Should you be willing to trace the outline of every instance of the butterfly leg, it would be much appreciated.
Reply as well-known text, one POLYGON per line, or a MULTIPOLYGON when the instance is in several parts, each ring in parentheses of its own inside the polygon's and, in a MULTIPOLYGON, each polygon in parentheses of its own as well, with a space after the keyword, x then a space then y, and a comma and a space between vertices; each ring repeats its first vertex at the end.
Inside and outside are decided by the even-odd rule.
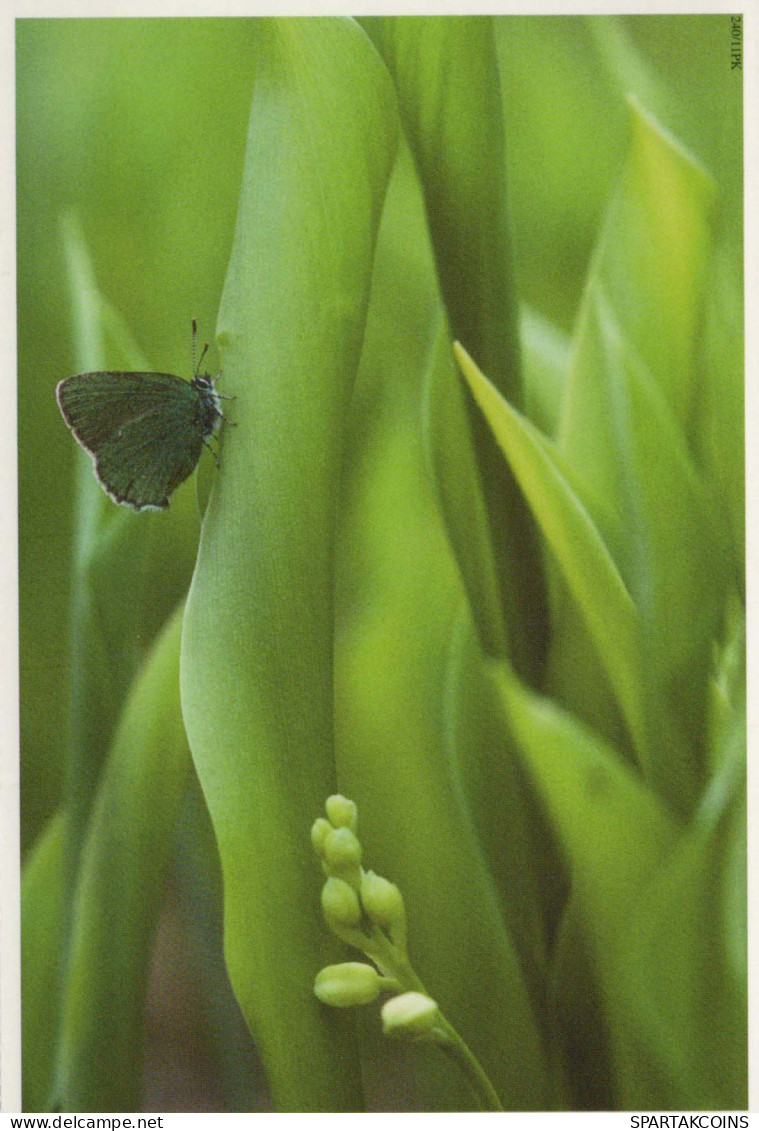
POLYGON ((215 461, 217 468, 220 467, 220 462, 218 453, 216 451, 204 436, 202 439, 205 446, 211 453, 215 461))

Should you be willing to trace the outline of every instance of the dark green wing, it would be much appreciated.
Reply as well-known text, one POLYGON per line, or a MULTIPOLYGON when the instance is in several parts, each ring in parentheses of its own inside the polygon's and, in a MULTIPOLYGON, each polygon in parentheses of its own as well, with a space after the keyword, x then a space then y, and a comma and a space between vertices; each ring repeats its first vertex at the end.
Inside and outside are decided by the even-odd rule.
POLYGON ((119 428, 142 416, 146 411, 163 410, 184 415, 194 410, 197 403, 197 393, 189 383, 174 375, 158 373, 120 372, 90 372, 71 377, 60 382, 56 391, 59 406, 65 420, 82 446, 92 454, 119 428))
POLYGON ((79 442, 93 457, 97 477, 111 498, 139 510, 147 508, 165 508, 174 489, 191 474, 197 464, 203 443, 198 421, 199 395, 192 385, 175 376, 166 374, 102 372, 78 375, 59 383, 57 395, 62 414, 79 442))
POLYGON ((127 504, 138 510, 149 508, 166 508, 173 490, 190 475, 197 465, 203 446, 201 433, 188 427, 180 428, 178 420, 167 421, 162 413, 155 411, 122 427, 105 442, 95 456, 95 471, 104 488, 114 501, 127 504))

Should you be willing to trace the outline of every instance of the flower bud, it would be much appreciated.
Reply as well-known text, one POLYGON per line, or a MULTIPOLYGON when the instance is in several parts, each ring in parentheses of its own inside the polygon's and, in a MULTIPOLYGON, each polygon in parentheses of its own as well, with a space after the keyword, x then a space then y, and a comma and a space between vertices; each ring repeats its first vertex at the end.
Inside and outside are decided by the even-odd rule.
POLYGON ((331 831, 324 841, 323 848, 324 859, 332 873, 340 876, 358 888, 361 878, 361 871, 360 866, 362 854, 361 845, 354 833, 346 827, 340 827, 331 831))
POLYGON ((346 827, 355 833, 357 829, 357 808, 356 803, 340 794, 329 796, 325 804, 326 815, 334 828, 346 827))
POLYGON ((399 887, 369 870, 362 877, 360 891, 361 902, 369 918, 378 925, 388 929, 394 942, 405 949, 406 927, 405 905, 399 887))
POLYGON ((332 826, 329 821, 322 817, 316 819, 311 829, 311 839, 312 845, 315 851, 319 856, 323 855, 324 842, 327 836, 333 831, 332 826))
POLYGON ((332 1006, 343 1007, 366 1004, 376 1000, 382 987, 382 978, 374 967, 361 962, 348 962, 329 966, 320 971, 315 980, 314 991, 318 999, 324 1003, 332 1006))
POLYGON ((357 893, 351 885, 342 879, 332 876, 326 880, 322 889, 321 898, 322 908, 328 924, 335 930, 358 927, 361 920, 361 909, 357 893))
POLYGON ((384 1034, 401 1037, 416 1040, 431 1037, 440 1017, 437 1004, 426 995, 418 992, 408 992, 389 999, 383 1006, 381 1011, 384 1034))

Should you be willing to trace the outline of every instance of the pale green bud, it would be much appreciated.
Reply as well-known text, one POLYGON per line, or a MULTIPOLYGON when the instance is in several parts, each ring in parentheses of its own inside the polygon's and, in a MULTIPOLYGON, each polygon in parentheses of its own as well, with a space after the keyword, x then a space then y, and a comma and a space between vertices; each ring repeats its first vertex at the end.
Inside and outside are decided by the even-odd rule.
POLYGON ((381 1013, 382 1017, 383 1031, 386 1035, 402 1037, 415 1040, 433 1037, 434 1030, 440 1019, 438 1005, 426 995, 418 992, 408 992, 389 999, 383 1006, 381 1013))
POLYGON ((378 997, 383 985, 383 980, 375 968, 367 964, 358 962, 348 962, 329 966, 320 971, 315 980, 314 991, 318 999, 326 1004, 337 1007, 343 1007, 361 1005, 373 1002, 378 997))
POLYGON ((359 926, 361 919, 361 909, 357 893, 353 887, 344 880, 331 875, 326 881, 322 889, 321 896, 322 909, 329 925, 338 930, 344 928, 354 928, 359 926))
POLYGON ((389 930, 393 941, 405 948, 406 930, 406 918, 403 898, 398 886, 368 870, 362 877, 360 891, 361 902, 369 918, 378 925, 389 930))
POLYGON ((311 829, 311 839, 312 845, 317 855, 322 856, 325 839, 333 830, 332 826, 329 821, 322 817, 316 819, 311 829))
POLYGON ((329 796, 325 804, 326 815, 334 828, 346 827, 355 833, 357 829, 357 808, 356 803, 340 794, 329 796))
POLYGON ((324 860, 333 874, 337 874, 350 882, 356 887, 360 884, 361 876, 360 866, 362 854, 361 845, 354 833, 346 827, 341 827, 333 830, 324 840, 323 849, 324 860))

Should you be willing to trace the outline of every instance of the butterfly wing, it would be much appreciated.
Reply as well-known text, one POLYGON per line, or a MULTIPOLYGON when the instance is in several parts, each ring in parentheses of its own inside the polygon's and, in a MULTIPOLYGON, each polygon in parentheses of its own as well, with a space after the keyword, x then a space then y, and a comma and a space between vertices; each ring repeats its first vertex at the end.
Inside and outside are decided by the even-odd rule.
POLYGON ((97 477, 111 498, 139 510, 150 508, 162 509, 168 506, 171 493, 196 467, 202 448, 202 432, 198 425, 201 399, 193 386, 170 374, 103 372, 81 374, 61 382, 57 390, 58 402, 64 418, 80 444, 93 458, 97 477))

